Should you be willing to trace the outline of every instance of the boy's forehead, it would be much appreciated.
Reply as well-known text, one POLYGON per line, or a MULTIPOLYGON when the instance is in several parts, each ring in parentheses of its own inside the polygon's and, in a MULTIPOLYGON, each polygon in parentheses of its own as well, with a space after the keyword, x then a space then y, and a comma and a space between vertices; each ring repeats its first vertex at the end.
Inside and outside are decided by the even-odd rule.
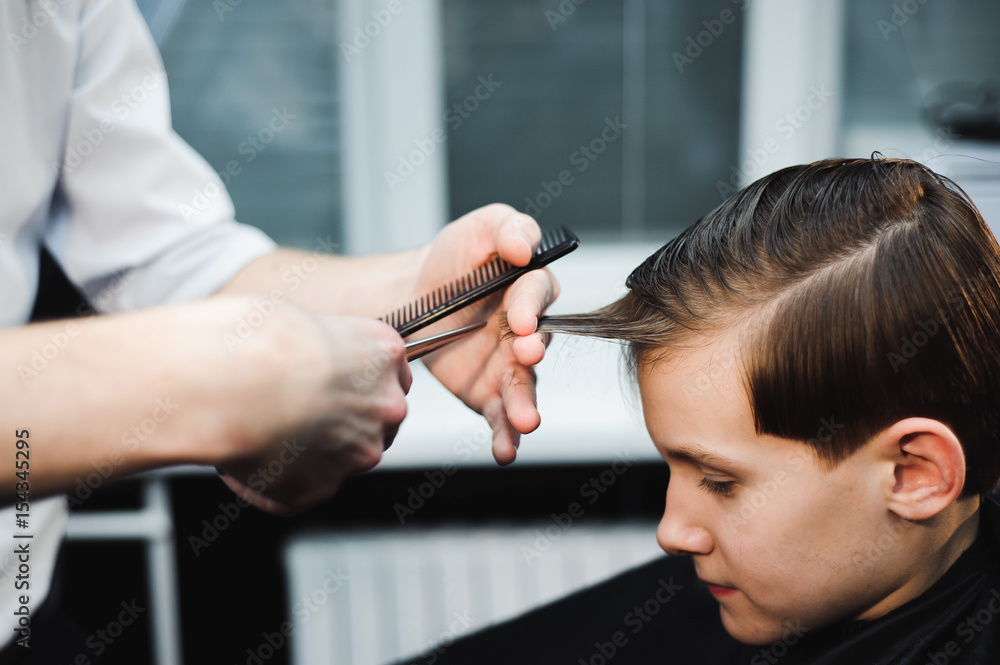
POLYGON ((639 366, 638 380, 644 418, 651 437, 659 443, 668 439, 702 444, 707 447, 710 441, 725 441, 756 436, 753 418, 735 345, 730 340, 718 339, 702 345, 670 349, 655 360, 639 366))
POLYGON ((664 397, 668 399, 675 397, 674 392, 680 392, 682 397, 689 400, 712 391, 731 391, 737 387, 745 397, 740 347, 736 332, 709 338, 703 337, 688 340, 685 344, 646 352, 640 360, 637 376, 640 390, 663 392, 663 388, 671 388, 664 397))
POLYGON ((645 424, 652 439, 662 453, 680 453, 676 456, 710 462, 714 459, 730 461, 726 468, 745 468, 776 460, 793 461, 799 469, 806 461, 811 466, 821 466, 814 450, 800 442, 758 433, 744 378, 738 342, 733 337, 713 339, 704 344, 670 350, 639 369, 638 380, 645 424))

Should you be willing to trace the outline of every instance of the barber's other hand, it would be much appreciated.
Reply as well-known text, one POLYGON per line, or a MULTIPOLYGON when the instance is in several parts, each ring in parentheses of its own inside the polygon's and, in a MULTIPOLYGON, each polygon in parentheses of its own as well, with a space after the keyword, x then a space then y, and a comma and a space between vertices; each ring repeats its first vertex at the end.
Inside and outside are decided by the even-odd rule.
MULTIPOLYGON (((486 417, 493 431, 493 454, 498 463, 506 465, 515 459, 520 436, 536 429, 541 422, 536 403, 534 366, 544 357, 546 343, 541 334, 535 332, 538 318, 558 295, 559 285, 548 269, 539 269, 523 276, 503 292, 469 307, 418 333, 419 337, 481 320, 489 320, 485 328, 424 358, 424 362, 438 379, 468 406, 486 417), (498 314, 507 311, 508 323, 518 338, 501 343, 498 314)), ((497 256, 514 265, 527 265, 541 240, 541 233, 536 221, 504 204, 492 204, 476 210, 445 226, 427 249, 415 295, 425 294, 472 271, 497 256)))
MULTIPOLYGON (((264 339, 258 346, 256 361, 272 365, 280 380, 269 387, 259 407, 262 413, 279 414, 274 428, 261 421, 259 427, 266 432, 249 450, 222 463, 219 469, 228 487, 258 508, 276 514, 292 514, 331 497, 347 477, 373 468, 394 438, 406 414, 405 398, 412 380, 401 338, 394 329, 378 321, 360 318, 314 316, 289 305, 262 329, 264 339)), ((254 441, 255 433, 250 432, 246 438, 254 441)))

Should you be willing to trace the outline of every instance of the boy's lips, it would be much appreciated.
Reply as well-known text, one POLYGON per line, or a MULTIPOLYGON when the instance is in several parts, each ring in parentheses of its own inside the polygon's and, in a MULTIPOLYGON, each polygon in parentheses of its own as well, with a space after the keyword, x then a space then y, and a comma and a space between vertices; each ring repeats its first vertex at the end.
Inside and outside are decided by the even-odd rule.
POLYGON ((712 583, 702 579, 701 581, 707 586, 710 593, 717 597, 721 597, 728 596, 735 593, 737 590, 736 588, 712 583))

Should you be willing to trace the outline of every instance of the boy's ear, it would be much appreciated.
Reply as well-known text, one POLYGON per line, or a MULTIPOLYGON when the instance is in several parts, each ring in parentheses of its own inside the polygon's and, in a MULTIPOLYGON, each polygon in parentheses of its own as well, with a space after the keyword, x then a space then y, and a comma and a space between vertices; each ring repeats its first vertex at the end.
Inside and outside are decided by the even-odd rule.
POLYGON ((876 446, 886 468, 891 468, 893 479, 887 479, 886 499, 889 510, 908 520, 925 520, 939 513, 956 501, 965 486, 966 466, 964 452, 959 440, 949 428, 939 421, 917 417, 901 420, 876 435, 876 446))

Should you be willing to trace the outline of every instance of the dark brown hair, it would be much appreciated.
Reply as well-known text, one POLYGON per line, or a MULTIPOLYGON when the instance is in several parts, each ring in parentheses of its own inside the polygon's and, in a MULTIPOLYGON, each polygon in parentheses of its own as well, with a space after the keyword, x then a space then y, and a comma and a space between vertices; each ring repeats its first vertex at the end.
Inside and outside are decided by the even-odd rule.
POLYGON ((739 326, 743 376, 758 432, 808 442, 823 460, 835 465, 893 422, 912 416, 934 418, 949 426, 963 444, 968 464, 966 494, 993 491, 1000 479, 1000 362, 1000 248, 973 203, 952 181, 911 160, 873 159, 829 160, 783 169, 748 185, 646 259, 627 279, 628 294, 592 314, 543 317, 538 330, 626 341, 632 370, 699 338, 739 326), (825 443, 814 437, 822 419, 831 419, 845 428, 825 443))

